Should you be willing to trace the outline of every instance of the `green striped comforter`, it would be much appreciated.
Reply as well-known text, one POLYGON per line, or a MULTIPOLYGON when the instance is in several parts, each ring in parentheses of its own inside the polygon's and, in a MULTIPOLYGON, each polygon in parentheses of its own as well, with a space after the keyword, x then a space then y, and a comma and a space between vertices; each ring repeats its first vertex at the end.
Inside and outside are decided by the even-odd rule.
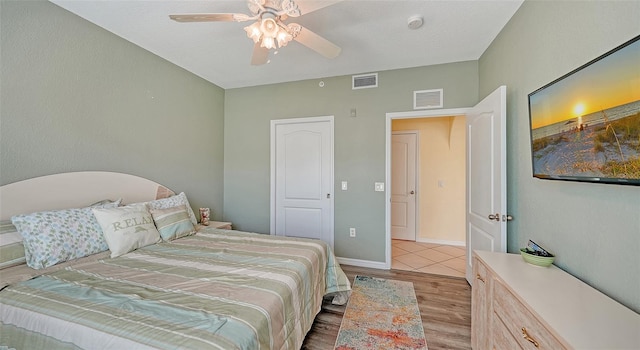
POLYGON ((207 228, 196 235, 142 248, 117 258, 77 265, 10 286, 0 292, 0 348, 35 349, 79 348, 84 349, 299 349, 321 306, 323 295, 350 290, 349 281, 337 263, 331 250, 325 242, 212 229, 207 228))

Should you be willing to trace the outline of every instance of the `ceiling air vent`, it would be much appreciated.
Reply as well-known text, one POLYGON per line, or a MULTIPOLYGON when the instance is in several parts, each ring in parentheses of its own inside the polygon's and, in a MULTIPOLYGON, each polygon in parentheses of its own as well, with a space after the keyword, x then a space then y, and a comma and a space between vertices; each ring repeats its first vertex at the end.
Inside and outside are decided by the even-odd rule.
POLYGON ((370 73, 372 74, 356 75, 352 76, 352 89, 374 88, 378 86, 378 73, 370 73))
POLYGON ((443 106, 443 89, 433 89, 431 90, 414 91, 414 109, 419 109, 442 108, 443 106))

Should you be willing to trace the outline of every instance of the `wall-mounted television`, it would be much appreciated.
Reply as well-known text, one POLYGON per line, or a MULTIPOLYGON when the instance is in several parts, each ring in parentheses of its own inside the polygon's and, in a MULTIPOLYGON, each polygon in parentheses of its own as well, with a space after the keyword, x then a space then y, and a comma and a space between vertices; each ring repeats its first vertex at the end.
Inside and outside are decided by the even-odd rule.
POLYGON ((538 89, 528 95, 533 176, 542 179, 592 182, 632 185, 640 185, 640 35, 538 89))

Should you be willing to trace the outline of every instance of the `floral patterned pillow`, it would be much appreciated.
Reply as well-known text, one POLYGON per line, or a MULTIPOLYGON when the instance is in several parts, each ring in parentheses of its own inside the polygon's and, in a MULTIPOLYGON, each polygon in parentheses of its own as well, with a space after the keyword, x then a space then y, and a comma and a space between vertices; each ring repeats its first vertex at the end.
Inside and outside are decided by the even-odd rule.
POLYGON ((152 201, 146 203, 149 209, 165 209, 174 207, 182 205, 186 205, 187 212, 193 225, 197 225, 197 220, 195 215, 192 209, 184 192, 182 192, 175 196, 170 197, 156 200, 152 201))
MULTIPOLYGON (((69 260, 75 259, 108 250, 108 246, 103 235, 102 230, 93 213, 91 207, 39 212, 13 216, 11 221, 23 238, 26 261, 28 266, 35 269, 41 269, 69 260)), ((120 200, 98 206, 113 208, 119 206, 120 200)))

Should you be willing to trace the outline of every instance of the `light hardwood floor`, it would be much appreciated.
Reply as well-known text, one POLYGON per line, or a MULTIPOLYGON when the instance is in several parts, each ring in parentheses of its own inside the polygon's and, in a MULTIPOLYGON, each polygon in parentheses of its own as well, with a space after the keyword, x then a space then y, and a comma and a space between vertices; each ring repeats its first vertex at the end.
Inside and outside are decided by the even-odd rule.
MULTIPOLYGON (((352 282, 356 274, 382 278, 413 282, 422 318, 428 350, 453 349, 470 349, 471 303, 471 288, 465 279, 461 278, 398 270, 380 270, 342 265, 342 268, 352 282)), ((322 308, 305 340, 302 349, 315 350, 333 349, 345 308, 345 306, 336 306, 325 300, 322 308)))

